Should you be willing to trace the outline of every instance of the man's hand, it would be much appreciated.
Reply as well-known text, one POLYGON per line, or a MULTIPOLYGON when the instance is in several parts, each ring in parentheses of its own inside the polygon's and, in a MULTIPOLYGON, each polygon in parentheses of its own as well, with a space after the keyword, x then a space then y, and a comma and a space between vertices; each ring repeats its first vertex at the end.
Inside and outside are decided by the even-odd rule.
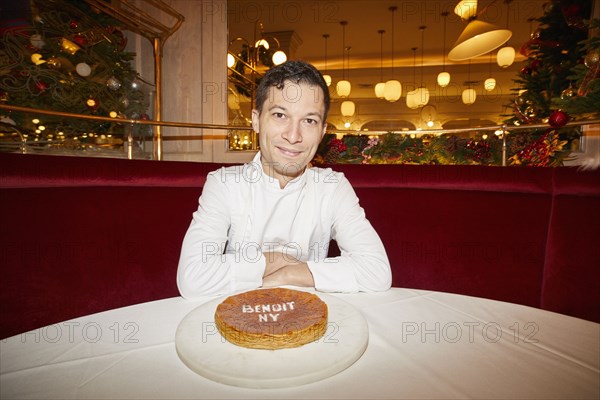
POLYGON ((294 257, 280 252, 267 252, 262 254, 264 254, 266 261, 266 267, 263 276, 264 277, 268 276, 282 268, 288 265, 295 265, 301 262, 294 257))
POLYGON ((266 261, 266 266, 263 278, 263 287, 273 287, 287 285, 314 287, 314 280, 307 264, 298 260, 290 255, 278 252, 268 252, 264 254, 266 261))
POLYGON ((263 276, 263 283, 262 287, 273 287, 289 285, 304 287, 314 287, 314 279, 306 263, 299 263, 285 266, 268 275, 263 276))

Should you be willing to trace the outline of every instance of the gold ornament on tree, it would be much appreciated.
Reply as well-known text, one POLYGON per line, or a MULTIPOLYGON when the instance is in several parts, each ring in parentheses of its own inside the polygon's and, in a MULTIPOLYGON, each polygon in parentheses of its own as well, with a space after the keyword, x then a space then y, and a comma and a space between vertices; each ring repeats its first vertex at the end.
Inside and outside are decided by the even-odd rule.
POLYGON ((600 50, 596 49, 589 52, 584 58, 584 64, 588 69, 578 89, 577 94, 580 96, 587 96, 589 89, 589 85, 591 81, 600 77, 600 50))
POLYGON ((62 38, 60 43, 63 50, 64 51, 72 55, 73 55, 78 51, 80 50, 80 47, 75 43, 65 38, 62 38))

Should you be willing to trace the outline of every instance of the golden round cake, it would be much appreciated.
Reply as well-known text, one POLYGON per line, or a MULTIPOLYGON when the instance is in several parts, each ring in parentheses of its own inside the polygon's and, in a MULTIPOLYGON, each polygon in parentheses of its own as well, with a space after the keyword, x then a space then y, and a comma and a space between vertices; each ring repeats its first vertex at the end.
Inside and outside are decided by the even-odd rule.
POLYGON ((296 347, 315 341, 324 335, 327 327, 328 313, 327 305, 317 295, 301 291, 283 288, 272 288, 268 289, 258 289, 230 296, 218 305, 215 314, 215 322, 220 333, 230 342, 239 346, 250 348, 271 350, 296 347))

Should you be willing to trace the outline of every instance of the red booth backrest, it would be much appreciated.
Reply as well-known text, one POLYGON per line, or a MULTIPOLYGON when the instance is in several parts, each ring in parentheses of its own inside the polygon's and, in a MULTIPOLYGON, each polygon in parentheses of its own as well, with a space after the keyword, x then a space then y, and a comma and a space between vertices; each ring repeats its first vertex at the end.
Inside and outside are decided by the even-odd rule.
MULTIPOLYGON (((344 172, 354 186, 367 215, 384 242, 393 268, 393 285, 459 293, 530 305, 600 322, 599 270, 600 263, 600 171, 582 172, 572 168, 511 168, 467 166, 338 165, 334 169, 344 172)), ((5 337, 59 321, 109 309, 178 295, 175 277, 181 242, 195 209, 207 173, 222 165, 209 163, 171 162, 8 154, 0 154, 0 218, 1 224, 0 337, 5 337)))

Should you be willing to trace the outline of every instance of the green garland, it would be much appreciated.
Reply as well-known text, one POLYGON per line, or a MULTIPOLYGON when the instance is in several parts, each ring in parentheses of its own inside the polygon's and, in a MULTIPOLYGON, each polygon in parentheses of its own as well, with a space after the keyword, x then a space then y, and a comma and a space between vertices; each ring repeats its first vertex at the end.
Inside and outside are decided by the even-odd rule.
MULTIPOLYGON (((493 134, 478 133, 469 139, 453 135, 435 135, 425 134, 416 136, 388 133, 379 136, 353 135, 346 135, 339 140, 335 134, 326 134, 318 149, 313 161, 314 165, 343 164, 416 164, 449 165, 502 165, 502 139, 493 134)), ((509 165, 538 166, 557 166, 562 164, 579 138, 579 133, 574 129, 551 130, 541 130, 511 133, 507 137, 507 160, 509 165)))

